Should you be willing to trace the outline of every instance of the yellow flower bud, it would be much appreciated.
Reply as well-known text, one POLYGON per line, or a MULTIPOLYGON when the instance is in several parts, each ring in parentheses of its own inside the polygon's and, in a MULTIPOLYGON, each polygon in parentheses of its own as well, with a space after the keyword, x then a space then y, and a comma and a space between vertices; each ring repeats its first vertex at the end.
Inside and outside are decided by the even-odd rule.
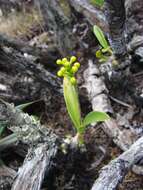
POLYGON ((74 65, 74 67, 73 65, 71 69, 72 73, 76 73, 78 71, 78 67, 74 65))
POLYGON ((73 63, 78 59, 74 56, 72 56, 70 59, 70 63, 73 63))
POLYGON ((70 66, 70 62, 68 61, 67 60, 64 64, 65 67, 69 67, 70 66))
POLYGON ((58 76, 61 77, 63 76, 63 73, 60 69, 57 73, 58 76))
POLYGON ((102 57, 102 53, 101 50, 97 50, 96 53, 96 58, 98 58, 98 59, 102 57))
POLYGON ((62 64, 62 60, 59 59, 55 62, 59 65, 62 64))
POLYGON ((59 70, 64 74, 66 72, 66 68, 64 67, 63 67, 59 70))
POLYGON ((63 58, 62 60, 62 64, 66 64, 64 63, 68 62, 67 58, 63 58))
POLYGON ((75 77, 72 77, 71 76, 70 81, 74 86, 76 84, 76 80, 75 77))
POLYGON ((73 65, 76 66, 78 68, 80 68, 80 64, 81 63, 77 62, 73 65))

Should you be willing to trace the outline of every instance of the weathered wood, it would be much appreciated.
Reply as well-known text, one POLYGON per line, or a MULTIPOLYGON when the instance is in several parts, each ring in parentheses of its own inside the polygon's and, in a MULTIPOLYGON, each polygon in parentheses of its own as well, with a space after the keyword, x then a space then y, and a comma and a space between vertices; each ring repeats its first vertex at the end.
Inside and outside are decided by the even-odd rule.
POLYGON ((143 43, 143 36, 142 38, 143 32, 143 25, 142 27, 143 15, 142 10, 143 6, 143 2, 139 0, 119 0, 115 1, 109 0, 105 0, 106 16, 108 22, 110 33, 111 45, 117 57, 123 61, 127 58, 129 62, 129 58, 126 57, 126 53, 130 53, 132 57, 137 56, 141 60, 143 53, 143 47, 142 49, 143 43), (126 34, 126 39, 125 37, 126 34))
MULTIPOLYGON (((93 24, 98 24, 105 30, 103 31, 108 31, 107 24, 106 24, 104 15, 101 10, 100 10, 96 8, 86 0, 82 1, 80 0, 68 1, 64 0, 60 1, 54 0, 41 0, 40 2, 39 0, 40 10, 44 19, 46 27, 46 31, 50 29, 54 31, 55 37, 55 44, 57 44, 59 50, 62 56, 68 56, 72 54, 76 54, 78 52, 75 52, 81 48, 82 48, 82 51, 89 51, 90 48, 89 45, 91 42, 91 37, 95 38, 94 37, 91 30, 93 24), (80 39, 83 33, 84 38, 80 39)), ((92 41, 92 46, 93 44, 93 39, 92 41)))
MULTIPOLYGON (((0 101, 0 121, 5 122, 7 127, 16 135, 17 139, 15 140, 21 142, 25 144, 30 148, 22 166, 19 170, 15 179, 13 183, 12 190, 40 190, 45 174, 48 179, 51 179, 54 172, 56 168, 56 164, 65 165, 69 166, 67 170, 71 171, 71 167, 73 170, 73 164, 77 165, 77 163, 83 156, 82 152, 76 147, 78 149, 73 149, 72 144, 67 143, 62 139, 53 133, 53 131, 41 125, 39 121, 37 121, 32 117, 24 113, 20 110, 15 108, 14 106, 3 101, 0 101), (66 162, 60 164, 60 158, 65 160, 66 162), (67 152, 62 151, 62 147, 66 147, 63 149, 67 152)), ((0 142, 0 150, 2 148, 1 141, 0 142)), ((68 171, 64 172, 65 175, 68 171)), ((71 172, 71 176, 73 175, 71 172)), ((54 179, 53 180, 54 183, 54 179)))
POLYGON ((75 38, 72 32, 73 26, 73 17, 69 3, 65 0, 61 1, 53 0, 40 0, 39 3, 41 12, 43 16, 46 27, 46 29, 50 29, 54 31, 55 37, 55 45, 56 43, 60 52, 63 56, 71 54, 76 45, 76 36, 75 38))
POLYGON ((137 55, 140 59, 141 60, 143 56, 143 21, 143 11, 142 13, 143 5, 143 1, 137 0, 125 0, 125 5, 126 17, 126 21, 127 43, 129 44, 128 47, 128 51, 132 53, 133 54, 137 55))
POLYGON ((105 12, 108 23, 109 31, 109 36, 111 44, 112 47, 115 53, 118 57, 120 56, 124 56, 126 53, 126 46, 124 33, 125 27, 125 13, 124 4, 124 0, 113 0, 115 1, 109 0, 105 0, 105 12))
POLYGON ((143 158, 143 137, 142 137, 136 141, 131 147, 117 158, 110 162, 107 166, 103 167, 100 174, 98 179, 95 182, 92 188, 92 190, 114 190, 118 188, 116 187, 120 184, 131 167, 143 158))
POLYGON ((60 80, 54 75, 43 68, 44 67, 39 64, 35 64, 32 60, 28 61, 25 57, 14 51, 14 53, 10 52, 10 53, 5 51, 2 49, 0 49, 0 68, 3 73, 0 78, 1 89, 0 92, 0 97, 6 100, 12 101, 14 102, 17 100, 18 103, 21 98, 21 102, 23 100, 30 100, 47 98, 52 97, 52 92, 58 92, 56 96, 61 93, 60 86, 60 80), (7 81, 9 77, 10 81, 7 81))
POLYGON ((70 3, 73 8, 74 6, 74 8, 76 11, 84 16, 92 26, 95 24, 99 26, 105 31, 107 32, 108 31, 108 27, 106 22, 105 17, 102 11, 102 10, 99 9, 91 4, 89 1, 85 0, 70 0, 70 3))
MULTIPOLYGON (((92 105, 92 109, 95 111, 99 110, 105 112, 112 114, 113 112, 108 95, 108 91, 105 85, 104 80, 101 74, 99 69, 98 69, 97 65, 93 64, 93 60, 89 60, 87 71, 86 69, 84 73, 85 86, 87 90, 89 99, 92 105)), ((127 150, 129 146, 133 143, 133 140, 132 134, 130 130, 128 131, 121 131, 118 126, 117 122, 113 119, 110 120, 105 122, 102 127, 105 132, 106 133, 110 136, 117 145, 123 150, 127 150)), ((137 139, 135 138, 134 138, 135 141, 137 139)))
POLYGON ((43 144, 39 144, 36 148, 29 150, 29 152, 26 158, 22 167, 20 168, 15 181, 14 182, 12 186, 12 190, 20 190, 18 189, 25 190, 39 190, 41 189, 41 185, 43 182, 45 176, 45 172, 47 177, 50 177, 49 174, 54 164, 54 159, 56 156, 58 147, 56 144, 56 140, 55 143, 52 143, 53 140, 51 138, 51 142, 49 146, 47 143, 43 144))
MULTIPOLYGON (((113 111, 108 98, 108 92, 105 86, 103 77, 100 74, 100 72, 97 66, 98 65, 93 64, 92 60, 90 60, 89 63, 88 67, 84 74, 85 86, 87 90, 89 99, 91 103, 92 107, 93 110, 96 111, 98 110, 110 113, 112 116, 112 113, 113 111), (97 83, 98 80, 98 85, 97 83), (103 98, 104 95, 104 100, 103 98), (99 82, 100 80, 100 84, 99 82)), ((105 132, 114 142, 116 144, 124 151, 127 151, 130 146, 140 137, 139 135, 134 133, 129 129, 124 128, 121 130, 118 125, 117 121, 114 119, 106 120, 104 124, 103 122, 102 128, 105 132)), ((133 170, 135 173, 142 174, 143 168, 140 166, 133 166, 133 170)))
POLYGON ((46 62, 47 67, 55 68, 53 63, 57 60, 60 55, 58 50, 56 46, 53 44, 54 45, 50 45, 45 48, 41 48, 33 46, 31 46, 26 42, 23 41, 19 39, 15 39, 11 37, 7 36, 4 34, 0 34, 0 43, 1 47, 8 47, 13 48, 19 52, 21 52, 23 54, 27 53, 28 54, 34 56, 36 60, 40 61, 38 62, 43 62, 44 59, 44 63, 46 62))
MULTIPOLYGON (((0 119, 1 123, 2 121, 6 123, 7 127, 12 131, 13 131, 15 135, 11 136, 11 141, 13 137, 13 142, 21 141, 22 143, 27 144, 27 145, 32 147, 29 151, 29 153, 26 158, 22 167, 19 171, 16 178, 12 188, 14 190, 19 190, 19 188, 25 190, 39 190, 43 181, 45 174, 45 172, 49 173, 53 166, 53 162, 56 155, 59 147, 60 141, 56 135, 50 130, 46 128, 43 126, 41 126, 39 122, 34 120, 33 118, 24 113, 23 114, 21 110, 15 108, 11 105, 5 102, 1 101, 0 104, 0 119)), ((3 139, 0 141, 0 149, 2 150, 7 147, 8 143, 10 144, 12 142, 7 141, 7 144, 3 143, 3 139), (1 144, 2 141, 3 144, 1 144)))
POLYGON ((16 175, 16 171, 15 171, 12 169, 4 165, 4 164, 0 159, 0 189, 3 190, 10 189, 11 186, 16 175))

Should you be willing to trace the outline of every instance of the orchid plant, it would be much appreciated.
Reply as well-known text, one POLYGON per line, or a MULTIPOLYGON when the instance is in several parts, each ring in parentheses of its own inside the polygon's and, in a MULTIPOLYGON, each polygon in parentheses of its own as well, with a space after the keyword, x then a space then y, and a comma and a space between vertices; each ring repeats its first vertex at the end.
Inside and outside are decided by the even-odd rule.
POLYGON ((89 113, 83 118, 81 116, 81 112, 79 100, 77 85, 77 80, 75 76, 80 67, 80 64, 75 56, 73 56, 69 59, 65 58, 57 60, 57 62, 56 63, 61 66, 61 67, 57 74, 59 77, 63 77, 63 87, 64 97, 66 105, 67 110, 70 117, 75 128, 77 133, 76 135, 79 146, 80 145, 84 144, 84 134, 87 126, 92 123, 98 122, 102 122, 108 119, 109 119, 109 117, 106 113, 97 111, 93 111, 89 113))

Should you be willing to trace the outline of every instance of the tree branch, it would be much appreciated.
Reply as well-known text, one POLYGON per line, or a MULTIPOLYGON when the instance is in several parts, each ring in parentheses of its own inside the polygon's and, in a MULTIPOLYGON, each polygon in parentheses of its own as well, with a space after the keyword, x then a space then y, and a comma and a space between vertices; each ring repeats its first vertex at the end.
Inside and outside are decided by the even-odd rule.
POLYGON ((100 173, 99 177, 95 182, 92 188, 92 190, 115 190, 120 183, 121 183, 124 178, 126 174, 133 165, 138 163, 142 158, 143 160, 143 137, 142 137, 136 141, 131 147, 117 158, 109 163, 107 166, 103 167, 103 168, 100 173))

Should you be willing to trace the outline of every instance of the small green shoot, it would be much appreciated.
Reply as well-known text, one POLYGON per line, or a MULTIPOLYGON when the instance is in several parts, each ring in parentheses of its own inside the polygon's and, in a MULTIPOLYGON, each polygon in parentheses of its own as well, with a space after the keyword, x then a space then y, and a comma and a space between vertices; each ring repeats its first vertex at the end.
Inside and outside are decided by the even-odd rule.
MULTIPOLYGON (((107 62, 112 55, 113 57, 113 52, 109 44, 106 39, 102 30, 96 25, 94 25, 93 30, 94 33, 96 37, 99 42, 101 47, 100 49, 96 51, 96 56, 99 60, 99 62, 107 62)), ((116 62, 117 63, 115 59, 113 61, 114 64, 116 62)))
POLYGON ((81 115, 79 100, 78 93, 77 85, 77 81, 75 77, 76 72, 77 72, 80 67, 80 63, 78 61, 77 63, 77 58, 74 56, 72 56, 69 60, 66 58, 61 59, 57 60, 57 64, 61 66, 61 68, 58 72, 57 74, 59 77, 63 77, 63 85, 64 97, 68 113, 76 129, 77 133, 76 135, 78 140, 78 144, 81 145, 84 143, 84 139, 83 139, 86 128, 86 126, 92 123, 105 121, 106 120, 110 118, 106 113, 102 112, 91 112, 84 117, 86 118, 82 118, 81 115))
POLYGON ((99 42, 102 47, 102 48, 107 49, 109 46, 107 41, 104 35, 104 34, 100 28, 96 25, 94 25, 93 29, 94 33, 97 38, 99 42))

